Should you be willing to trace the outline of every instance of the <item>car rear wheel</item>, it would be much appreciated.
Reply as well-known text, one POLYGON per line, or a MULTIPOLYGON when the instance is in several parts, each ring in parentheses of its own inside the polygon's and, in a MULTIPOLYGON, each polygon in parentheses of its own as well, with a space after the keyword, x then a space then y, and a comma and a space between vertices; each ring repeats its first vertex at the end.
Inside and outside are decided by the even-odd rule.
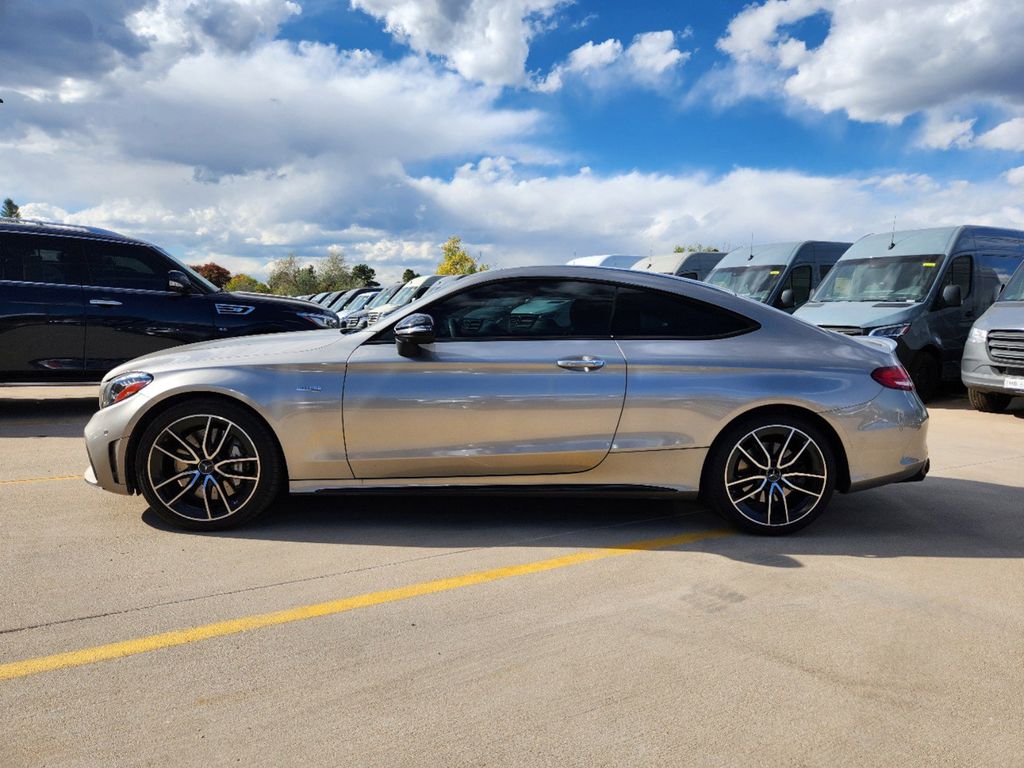
POLYGON ((805 527, 824 511, 834 491, 836 474, 836 462, 830 443, 816 426, 805 420, 791 416, 775 417, 767 416, 746 420, 730 427, 716 443, 709 457, 706 495, 717 512, 744 530, 764 535, 784 535, 805 527))
POLYGON ((1009 406, 1012 396, 1004 393, 988 392, 980 391, 969 387, 968 392, 968 398, 973 408, 978 411, 992 413, 1002 413, 1009 406))
POLYGON ((243 408, 218 400, 197 400, 172 407, 162 413, 148 426, 138 444, 135 459, 137 483, 154 513, 170 525, 191 530, 223 530, 251 521, 266 510, 278 495, 283 483, 283 463, 270 430, 262 421, 243 408))

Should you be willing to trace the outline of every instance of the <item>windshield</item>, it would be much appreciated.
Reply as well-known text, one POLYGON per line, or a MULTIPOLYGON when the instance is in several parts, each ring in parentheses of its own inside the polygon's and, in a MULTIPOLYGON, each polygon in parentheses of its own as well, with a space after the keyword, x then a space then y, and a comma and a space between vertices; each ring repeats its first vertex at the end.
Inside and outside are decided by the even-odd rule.
POLYGON ((360 309, 378 294, 371 292, 366 292, 358 295, 343 308, 346 310, 350 310, 354 311, 360 309))
POLYGON ((848 301, 917 303, 924 300, 941 269, 943 255, 914 255, 909 256, 840 260, 828 274, 813 297, 813 301, 824 302, 848 301))
POLYGON ((382 290, 370 301, 365 306, 367 309, 376 307, 388 303, 388 300, 399 290, 401 286, 392 286, 382 290))
POLYGON ((1024 301, 1024 266, 1020 266, 999 297, 999 301, 1024 301))
POLYGON ((406 284, 402 289, 395 294, 393 298, 388 301, 389 304, 393 304, 401 306, 411 301, 413 296, 420 286, 406 284))
POLYGON ((173 262, 177 268, 184 272, 210 292, 220 292, 224 289, 218 287, 191 268, 183 264, 177 259, 165 250, 157 246, 152 246, 158 251, 173 262))
POLYGON ((762 302, 766 301, 785 268, 784 265, 768 265, 764 266, 747 266, 719 268, 711 272, 707 278, 708 283, 730 290, 739 295, 762 302))

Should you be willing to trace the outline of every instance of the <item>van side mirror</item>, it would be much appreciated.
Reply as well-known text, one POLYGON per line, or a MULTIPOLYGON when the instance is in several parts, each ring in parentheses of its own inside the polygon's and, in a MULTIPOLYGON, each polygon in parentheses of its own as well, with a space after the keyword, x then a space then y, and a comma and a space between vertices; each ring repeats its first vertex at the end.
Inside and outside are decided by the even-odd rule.
POLYGON ((404 318, 395 325, 394 332, 398 353, 406 357, 417 357, 420 352, 420 345, 433 343, 436 338, 433 319, 429 314, 415 313, 404 318))
POLYGON ((952 307, 960 307, 963 302, 961 289, 959 285, 952 284, 944 286, 941 297, 943 307, 949 308, 952 307))
POLYGON ((779 308, 786 309, 794 308, 795 302, 795 298, 794 291, 789 288, 782 290, 778 302, 779 308))
POLYGON ((169 291, 184 295, 192 292, 192 286, 190 280, 184 273, 179 270, 170 270, 167 275, 167 286, 169 291))

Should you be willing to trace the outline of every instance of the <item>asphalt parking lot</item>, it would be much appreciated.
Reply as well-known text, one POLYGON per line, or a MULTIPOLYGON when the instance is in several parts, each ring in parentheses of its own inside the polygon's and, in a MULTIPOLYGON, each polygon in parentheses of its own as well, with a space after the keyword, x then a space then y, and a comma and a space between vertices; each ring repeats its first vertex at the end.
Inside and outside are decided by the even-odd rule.
POLYGON ((837 497, 822 519, 797 536, 772 540, 734 533, 696 504, 641 500, 406 497, 292 499, 255 527, 210 536, 164 528, 141 500, 94 491, 78 479, 86 463, 80 432, 96 406, 93 388, 51 389, 0 389, 0 766, 224 765, 429 766, 589 765, 1020 765, 1024 739, 1024 399, 1003 416, 972 412, 962 396, 949 396, 931 406, 929 480, 837 497))

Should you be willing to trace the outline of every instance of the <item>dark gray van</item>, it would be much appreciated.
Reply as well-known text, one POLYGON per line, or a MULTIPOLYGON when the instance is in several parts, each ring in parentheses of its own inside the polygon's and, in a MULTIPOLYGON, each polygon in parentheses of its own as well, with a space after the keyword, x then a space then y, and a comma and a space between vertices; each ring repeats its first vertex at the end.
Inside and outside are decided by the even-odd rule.
POLYGON ((898 355, 914 381, 922 401, 931 398, 942 380, 959 380, 961 359, 972 323, 991 305, 1024 257, 1024 231, 967 225, 904 231, 866 236, 853 245, 836 265, 808 303, 796 315, 803 320, 844 334, 883 336, 896 340, 898 355))
POLYGON ((1015 396, 1024 397, 1024 266, 1020 266, 998 299, 974 324, 968 337, 961 364, 961 378, 968 391, 971 404, 976 410, 996 413, 1004 411, 1015 396))
POLYGON ((631 268, 635 270, 648 271, 678 276, 696 280, 704 280, 713 268, 724 258, 725 254, 720 252, 688 252, 646 257, 633 264, 631 268))
POLYGON ((797 242, 750 246, 730 251, 707 276, 706 282, 729 290, 742 296, 791 312, 805 303, 814 289, 851 244, 850 243, 826 241, 803 241, 797 242))

